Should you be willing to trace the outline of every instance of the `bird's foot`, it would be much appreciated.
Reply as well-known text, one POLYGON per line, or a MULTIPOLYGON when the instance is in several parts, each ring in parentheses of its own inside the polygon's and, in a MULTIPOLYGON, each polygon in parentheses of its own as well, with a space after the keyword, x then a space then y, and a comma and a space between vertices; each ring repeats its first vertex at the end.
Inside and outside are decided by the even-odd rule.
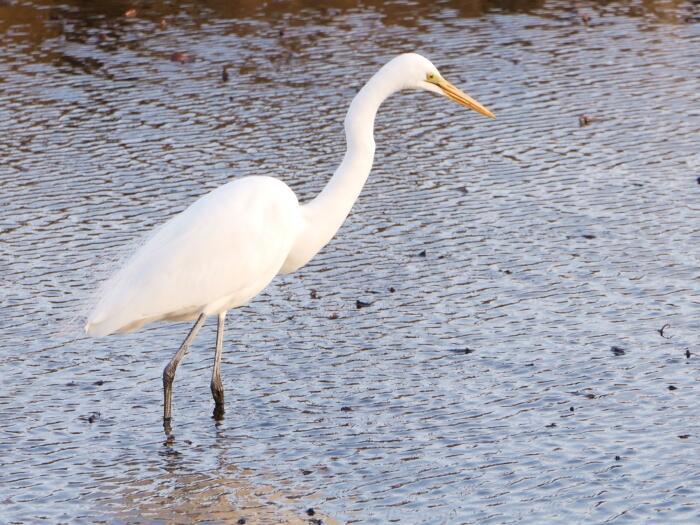
POLYGON ((219 404, 217 403, 214 408, 212 417, 218 422, 218 421, 222 421, 224 418, 224 414, 225 412, 223 403, 219 404))
POLYGON ((215 407, 213 413, 213 418, 217 421, 222 420, 225 412, 224 407, 224 392, 223 385, 219 376, 217 374, 212 380, 211 385, 211 390, 215 403, 215 407))

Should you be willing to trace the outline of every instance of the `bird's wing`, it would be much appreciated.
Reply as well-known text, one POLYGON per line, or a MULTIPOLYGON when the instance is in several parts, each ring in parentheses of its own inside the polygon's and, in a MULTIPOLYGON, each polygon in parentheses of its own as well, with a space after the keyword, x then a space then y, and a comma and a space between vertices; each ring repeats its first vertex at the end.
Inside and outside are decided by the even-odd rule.
POLYGON ((268 177, 246 177, 231 182, 202 197, 185 210, 168 221, 142 246, 105 286, 97 305, 88 319, 86 330, 90 335, 104 335, 118 331, 130 331, 149 322, 162 319, 188 319, 203 313, 209 314, 246 303, 264 288, 277 273, 283 263, 298 232, 301 220, 298 202, 293 192, 281 181, 268 177))

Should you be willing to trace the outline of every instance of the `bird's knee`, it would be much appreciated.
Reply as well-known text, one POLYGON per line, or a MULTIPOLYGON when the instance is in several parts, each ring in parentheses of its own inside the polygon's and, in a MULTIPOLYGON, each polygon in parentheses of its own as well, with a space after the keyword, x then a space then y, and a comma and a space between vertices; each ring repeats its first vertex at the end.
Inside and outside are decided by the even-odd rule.
POLYGON ((173 383, 175 375, 175 368, 168 364, 163 371, 163 382, 164 386, 169 386, 173 383))

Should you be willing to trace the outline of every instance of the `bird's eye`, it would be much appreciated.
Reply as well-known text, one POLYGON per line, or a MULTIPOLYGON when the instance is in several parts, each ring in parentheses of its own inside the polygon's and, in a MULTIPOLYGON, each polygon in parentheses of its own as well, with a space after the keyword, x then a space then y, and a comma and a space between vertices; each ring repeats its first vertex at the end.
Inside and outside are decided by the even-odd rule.
POLYGON ((435 74, 433 73, 428 73, 427 76, 427 80, 431 81, 435 79, 435 74))

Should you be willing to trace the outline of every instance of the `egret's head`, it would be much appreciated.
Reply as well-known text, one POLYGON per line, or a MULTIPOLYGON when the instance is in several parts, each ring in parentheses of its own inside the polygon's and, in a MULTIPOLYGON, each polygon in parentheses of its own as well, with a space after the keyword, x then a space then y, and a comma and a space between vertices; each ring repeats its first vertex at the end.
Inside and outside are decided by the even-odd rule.
POLYGON ((437 68, 427 58, 415 53, 407 53, 394 59, 402 70, 408 88, 418 89, 430 91, 444 96, 483 115, 491 118, 495 118, 494 114, 484 106, 459 89, 443 78, 437 68))

